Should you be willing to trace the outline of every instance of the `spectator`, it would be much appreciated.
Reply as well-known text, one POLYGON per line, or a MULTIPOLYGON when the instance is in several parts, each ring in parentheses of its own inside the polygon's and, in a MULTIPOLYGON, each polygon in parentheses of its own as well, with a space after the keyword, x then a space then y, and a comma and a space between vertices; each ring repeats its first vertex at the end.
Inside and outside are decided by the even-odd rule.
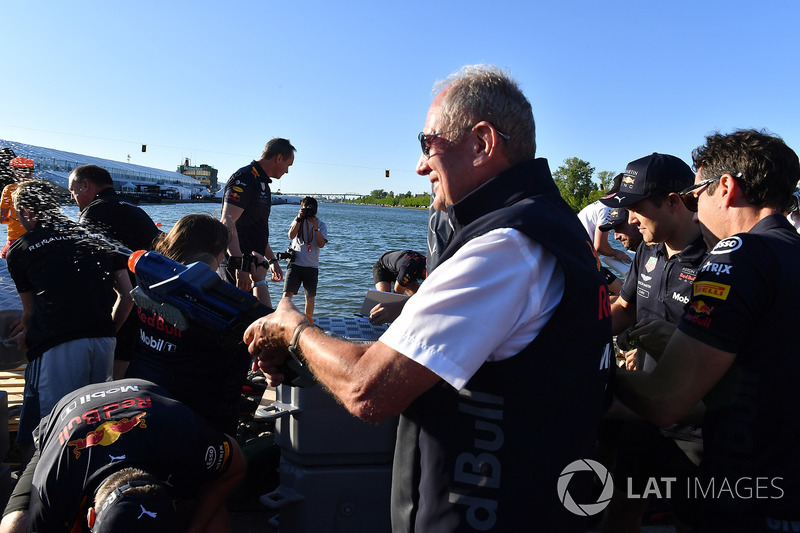
POLYGON ((6 508, 0 528, 4 533, 21 533, 28 531, 68 532, 72 531, 115 532, 139 531, 150 533, 185 531, 230 531, 224 501, 244 476, 245 460, 235 439, 211 428, 202 418, 174 399, 162 388, 144 380, 127 380, 89 385, 66 395, 42 421, 36 434, 36 453, 18 482, 6 508), (177 510, 172 501, 193 503, 177 510))
MULTIPOLYGON (((284 298, 274 313, 253 323, 244 336, 272 385, 283 380, 277 369, 291 344, 320 381, 352 414, 376 422, 400 414, 392 484, 392 526, 394 531, 517 530, 534 517, 541 531, 584 531, 584 521, 567 511, 557 497, 559 473, 569 464, 592 453, 611 358, 609 313, 606 288, 586 233, 559 193, 544 159, 535 159, 534 123, 530 104, 512 79, 495 67, 473 66, 450 78, 432 102, 420 140, 422 152, 416 172, 429 177, 437 198, 448 210, 455 233, 438 266, 382 337, 372 345, 360 345, 326 336, 284 298), (575 324, 580 324, 580 335, 573 335, 575 324), (544 228, 560 227, 558 234, 544 228)), ((575 499, 590 500, 590 484, 574 478, 568 488, 575 499)))
MULTIPOLYGON (((95 165, 84 165, 75 169, 69 174, 68 189, 80 210, 79 223, 90 229, 104 234, 116 244, 119 244, 132 251, 153 249, 154 244, 162 234, 150 217, 143 209, 124 201, 114 190, 112 177, 106 169, 95 165)), ((136 318, 132 313, 117 333, 113 378, 119 379, 125 375, 125 371, 131 359, 134 344, 137 338, 138 326, 136 318)), ((135 288, 135 277, 130 273, 131 283, 135 288)))
POLYGON ((7 224, 7 241, 0 251, 0 258, 5 259, 9 248, 18 238, 24 234, 26 230, 20 222, 17 214, 13 206, 12 194, 17 188, 19 181, 32 178, 34 167, 34 161, 23 157, 14 157, 9 163, 9 167, 12 171, 14 182, 7 185, 3 188, 0 200, 0 223, 7 224))
MULTIPOLYGON (((238 424, 240 395, 251 361, 245 345, 237 338, 201 327, 191 327, 182 331, 172 326, 154 312, 137 306, 133 314, 137 321, 137 342, 134 347, 134 355, 126 374, 127 378, 139 378, 154 382, 168 390, 172 396, 206 418, 218 430, 235 436, 238 424)), ((184 264, 203 261, 216 271, 229 243, 230 235, 224 224, 208 215, 192 214, 182 217, 156 246, 156 251, 169 258, 184 264)), ((253 267, 252 276, 256 280, 255 292, 262 302, 269 302, 269 294, 264 280, 268 271, 263 265, 263 256, 258 255, 259 265, 253 267)))
POLYGON ((396 250, 383 253, 379 259, 373 266, 373 280, 375 284, 376 290, 401 294, 412 295, 418 291, 420 286, 419 281, 425 279, 426 273, 426 259, 424 255, 411 250, 396 250))
POLYGON ((266 257, 270 265, 271 281, 282 281, 283 273, 269 244, 269 217, 271 209, 271 190, 269 185, 273 179, 279 179, 289 171, 289 167, 293 164, 295 149, 287 139, 273 138, 266 145, 262 153, 261 158, 238 170, 230 177, 225 187, 221 219, 232 235, 223 271, 226 280, 249 292, 253 284, 249 272, 241 269, 243 255, 256 252, 266 257))
POLYGON ((706 407, 704 429, 705 453, 701 466, 700 482, 705 486, 728 482, 737 492, 716 491, 706 500, 701 531, 747 532, 784 530, 800 523, 800 422, 796 412, 795 394, 800 375, 797 359, 800 283, 796 267, 800 262, 800 237, 783 215, 790 204, 800 170, 797 154, 778 137, 754 130, 742 130, 726 135, 714 133, 692 154, 697 173, 695 184, 680 193, 688 210, 693 211, 710 253, 695 280, 690 302, 660 361, 652 372, 624 373, 617 382, 616 391, 620 400, 643 416, 662 426, 680 419, 702 399, 706 407), (765 488, 756 493, 756 487, 745 488, 752 481, 765 488))
POLYGON ((311 319, 313 315, 318 284, 319 268, 319 256, 320 250, 328 242, 326 225, 317 217, 318 207, 317 200, 307 195, 301 202, 301 208, 290 226, 288 235, 291 240, 291 249, 293 253, 288 265, 284 286, 283 296, 290 299, 296 294, 302 284, 305 294, 305 315, 311 319))
POLYGON ((63 395, 84 385, 111 380, 116 332, 128 316, 132 306, 130 281, 126 269, 126 257, 61 214, 58 199, 52 183, 42 180, 31 180, 20 183, 14 194, 14 206, 27 232, 8 250, 8 270, 16 285, 23 307, 21 324, 12 333, 10 340, 27 351, 28 364, 25 373, 25 390, 17 440, 23 447, 26 461, 32 451, 32 432, 41 417, 47 414, 63 395))

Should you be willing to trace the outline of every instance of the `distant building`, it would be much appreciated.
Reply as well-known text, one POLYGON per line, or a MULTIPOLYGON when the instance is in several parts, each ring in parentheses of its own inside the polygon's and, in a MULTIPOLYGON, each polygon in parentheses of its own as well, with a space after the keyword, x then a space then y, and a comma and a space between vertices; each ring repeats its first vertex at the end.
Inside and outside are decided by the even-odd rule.
MULTIPOLYGON (((209 195, 208 186, 193 176, 139 165, 68 152, 0 139, 0 148, 11 148, 16 155, 32 159, 35 163, 35 177, 47 179, 66 190, 69 173, 77 167, 87 164, 95 164, 108 170, 112 177, 115 189, 132 197, 138 197, 144 201, 157 200, 161 197, 184 199, 204 197, 209 195)), ((216 181, 216 170, 214 170, 214 178, 216 181)))
POLYGON ((218 188, 218 170, 211 166, 206 164, 202 164, 198 166, 192 166, 190 161, 187 157, 184 164, 179 166, 177 170, 180 174, 191 176, 204 185, 210 191, 216 191, 218 188))

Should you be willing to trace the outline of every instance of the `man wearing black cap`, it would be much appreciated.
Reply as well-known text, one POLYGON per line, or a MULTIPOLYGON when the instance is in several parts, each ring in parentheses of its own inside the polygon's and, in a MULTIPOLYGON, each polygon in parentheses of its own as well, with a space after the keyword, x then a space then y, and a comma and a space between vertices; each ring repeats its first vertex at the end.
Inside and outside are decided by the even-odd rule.
POLYGON ((624 246, 626 250, 635 251, 643 239, 638 227, 628 222, 629 216, 628 210, 624 208, 609 208, 607 215, 603 222, 599 227, 600 231, 607 232, 614 230, 614 239, 618 241, 624 246))
POLYGON ((706 452, 700 467, 700 483, 705 490, 704 515, 701 531, 737 532, 800 531, 800 418, 797 413, 797 387, 800 382, 800 362, 798 358, 800 309, 797 305, 800 289, 797 267, 800 262, 800 238, 784 217, 800 174, 799 156, 778 137, 754 130, 741 130, 725 135, 715 132, 692 154, 697 173, 695 184, 683 191, 682 198, 692 211, 711 250, 695 282, 690 304, 653 373, 625 373, 615 382, 618 398, 643 416, 663 426, 683 417, 702 398, 706 405, 704 432, 706 452), (713 495, 707 492, 713 483, 713 495), (733 490, 719 490, 725 485, 733 490))
POLYGON ((127 379, 86 386, 62 398, 49 415, 43 418, 35 434, 36 453, 18 482, 6 508, 0 528, 2 532, 45 531, 84 531, 88 528, 93 532, 125 532, 226 531, 227 517, 223 502, 244 476, 245 462, 241 450, 234 439, 213 429, 189 408, 172 399, 164 389, 144 380, 127 379), (174 501, 194 500, 193 512, 176 514, 174 501))
MULTIPOLYGON (((694 182, 694 173, 686 163, 672 155, 655 153, 628 163, 619 191, 606 196, 600 201, 612 208, 625 208, 629 211, 628 222, 640 231, 643 241, 639 246, 619 298, 612 305, 612 328, 621 348, 630 351, 633 340, 637 342, 638 367, 648 369, 655 365, 653 357, 661 353, 691 297, 692 285, 707 250, 692 212, 687 209, 677 193, 694 182)), ((700 429, 693 427, 672 427, 665 433, 649 423, 633 423, 625 425, 618 454, 616 476, 620 479, 629 478, 638 495, 645 489, 637 485, 651 477, 692 475, 694 467, 674 439, 693 443, 692 448, 701 448, 700 429)), ((644 511, 647 499, 625 500, 625 483, 620 483, 612 502, 606 531, 623 530, 622 525, 637 521, 644 511)), ((690 507, 676 504, 677 498, 673 498, 673 509, 679 522, 693 521, 690 507)))
MULTIPOLYGON (((614 230, 615 234, 614 238, 622 243, 626 250, 635 251, 638 246, 642 241, 642 236, 637 227, 628 222, 628 211, 623 208, 607 208, 606 216, 602 223, 597 226, 598 232, 607 235, 609 231, 614 230)), ((609 286, 610 298, 611 304, 619 297, 623 284, 608 268, 603 267, 603 271, 606 276, 606 280, 609 286)))

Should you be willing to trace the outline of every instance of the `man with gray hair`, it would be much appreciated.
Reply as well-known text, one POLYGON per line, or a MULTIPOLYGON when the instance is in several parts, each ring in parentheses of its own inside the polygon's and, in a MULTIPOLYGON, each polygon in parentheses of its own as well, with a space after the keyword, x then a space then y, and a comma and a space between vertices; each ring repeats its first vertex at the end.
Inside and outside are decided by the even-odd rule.
POLYGON ((357 345, 325 335, 284 298, 275 313, 252 324, 244 336, 271 385, 284 379, 277 369, 291 345, 321 382, 355 415, 371 422, 400 415, 393 471, 391 515, 393 531, 517 531, 532 520, 543 531, 584 531, 577 502, 588 503, 594 474, 584 477, 577 472, 594 451, 597 422, 602 412, 611 356, 608 293, 588 235, 557 190, 545 159, 535 159, 534 123, 531 106, 512 78, 495 67, 466 67, 441 85, 419 136, 422 152, 416 171, 431 181, 438 205, 446 209, 455 232, 438 265, 383 336, 372 345, 357 345), (582 334, 573 335, 577 323, 582 334))

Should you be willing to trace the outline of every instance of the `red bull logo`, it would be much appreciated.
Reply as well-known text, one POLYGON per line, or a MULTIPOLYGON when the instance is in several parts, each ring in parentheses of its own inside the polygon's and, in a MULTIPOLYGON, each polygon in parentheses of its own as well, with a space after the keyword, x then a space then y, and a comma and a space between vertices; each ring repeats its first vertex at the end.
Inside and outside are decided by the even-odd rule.
POLYGON ((77 439, 67 442, 67 446, 74 446, 73 452, 76 459, 80 457, 80 451, 93 446, 109 446, 118 440, 122 434, 126 433, 138 426, 146 428, 144 418, 147 413, 140 413, 130 418, 124 418, 117 421, 107 421, 100 425, 94 430, 88 433, 85 438, 77 439))
POLYGON ((702 300, 697 300, 692 302, 688 305, 694 313, 700 315, 707 315, 711 313, 714 308, 708 305, 702 300))
POLYGON ((253 166, 251 166, 251 171, 252 175, 256 178, 258 178, 259 175, 257 169, 253 166))
POLYGON ((622 183, 632 185, 635 183, 635 179, 629 176, 626 176, 622 178, 622 183))

